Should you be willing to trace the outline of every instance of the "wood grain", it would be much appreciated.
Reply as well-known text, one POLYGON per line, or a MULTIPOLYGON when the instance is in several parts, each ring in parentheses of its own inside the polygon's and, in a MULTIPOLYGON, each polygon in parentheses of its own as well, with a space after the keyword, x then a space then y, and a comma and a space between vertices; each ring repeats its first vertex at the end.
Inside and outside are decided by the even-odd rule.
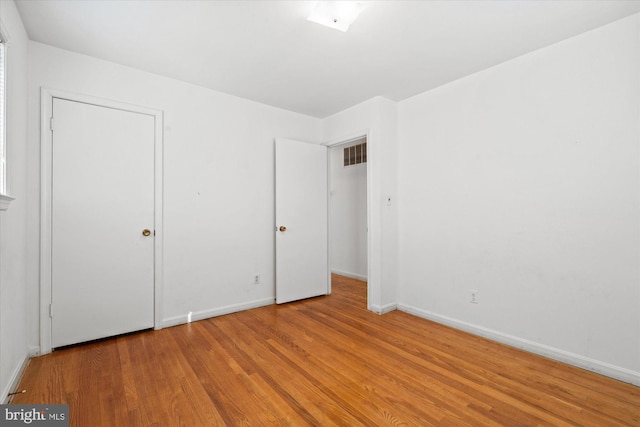
POLYGON ((281 305, 274 305, 156 331, 143 332, 59 350, 31 361, 20 384, 28 392, 17 396, 13 403, 70 403, 71 426, 234 426, 238 425, 343 426, 640 426, 640 388, 483 339, 397 311, 380 316, 366 310, 366 283, 333 275, 333 295, 281 305))

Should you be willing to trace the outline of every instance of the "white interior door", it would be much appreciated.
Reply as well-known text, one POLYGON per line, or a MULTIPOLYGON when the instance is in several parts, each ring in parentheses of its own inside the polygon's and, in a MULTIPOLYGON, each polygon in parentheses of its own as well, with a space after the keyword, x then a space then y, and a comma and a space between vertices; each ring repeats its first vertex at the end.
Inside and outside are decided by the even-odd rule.
POLYGON ((62 99, 53 98, 52 166, 52 276, 51 305, 52 348, 154 327, 154 116, 62 99))
POLYGON ((327 294, 329 285, 328 262, 327 147, 285 139, 276 139, 276 303, 282 303, 327 294))

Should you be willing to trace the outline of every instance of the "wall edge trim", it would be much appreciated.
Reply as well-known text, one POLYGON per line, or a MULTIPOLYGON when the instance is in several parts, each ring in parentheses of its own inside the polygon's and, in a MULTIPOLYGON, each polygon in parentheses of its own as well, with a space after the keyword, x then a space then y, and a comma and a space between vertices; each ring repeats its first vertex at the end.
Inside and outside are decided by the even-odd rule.
POLYGON ((460 330, 516 348, 561 362, 618 380, 635 385, 640 387, 640 373, 621 367, 542 344, 462 321, 405 304, 398 304, 398 310, 447 326, 460 330))
POLYGON ((17 389, 24 373, 30 361, 30 357, 26 356, 20 361, 14 369, 7 384, 0 397, 0 402, 5 404, 9 403, 11 399, 8 395, 14 390, 17 389))
POLYGON ((376 313, 377 314, 382 315, 398 309, 398 305, 394 303, 389 303, 391 304, 381 305, 383 306, 371 304, 373 305, 370 306, 370 311, 372 311, 376 313))
POLYGON ((355 279, 367 282, 367 276, 365 275, 343 271, 342 270, 332 269, 331 272, 333 274, 355 279))
MULTIPOLYGON (((235 304, 204 310, 193 312, 191 312, 191 322, 197 321, 219 316, 261 307, 275 304, 274 298, 270 297, 242 303, 235 304)), ((189 314, 184 314, 182 315, 174 316, 164 319, 161 321, 158 329, 189 323, 189 314)))

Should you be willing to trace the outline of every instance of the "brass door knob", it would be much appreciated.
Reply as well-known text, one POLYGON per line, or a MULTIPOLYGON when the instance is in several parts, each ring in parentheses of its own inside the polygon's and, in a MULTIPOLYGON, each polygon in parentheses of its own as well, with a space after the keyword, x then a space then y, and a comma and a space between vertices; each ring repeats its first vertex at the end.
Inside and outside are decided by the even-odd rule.
POLYGON ((142 235, 145 236, 149 236, 151 235, 151 231, 149 229, 145 229, 142 231, 142 235))
POLYGON ((282 232, 286 231, 286 227, 285 226, 281 226, 280 225, 279 230, 282 232))

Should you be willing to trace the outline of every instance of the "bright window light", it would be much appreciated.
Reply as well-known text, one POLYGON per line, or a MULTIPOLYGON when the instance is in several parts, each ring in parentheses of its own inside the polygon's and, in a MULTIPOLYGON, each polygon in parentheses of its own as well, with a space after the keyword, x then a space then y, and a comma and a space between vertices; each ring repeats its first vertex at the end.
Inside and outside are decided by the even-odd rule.
POLYGON ((0 35, 0 194, 6 194, 7 189, 6 182, 6 142, 5 138, 6 134, 5 127, 5 74, 5 43, 0 35))
POLYGON ((317 1, 314 6, 311 13, 307 19, 313 22, 338 30, 345 32, 358 16, 367 6, 366 2, 358 1, 317 1))

